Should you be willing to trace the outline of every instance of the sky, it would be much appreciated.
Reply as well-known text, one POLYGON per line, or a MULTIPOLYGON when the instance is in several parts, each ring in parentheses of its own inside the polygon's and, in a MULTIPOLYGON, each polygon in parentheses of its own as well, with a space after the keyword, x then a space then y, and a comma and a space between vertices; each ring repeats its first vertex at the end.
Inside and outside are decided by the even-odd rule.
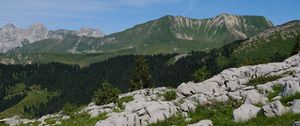
POLYGON ((17 27, 26 28, 35 23, 39 23, 43 24, 51 30, 63 29, 78 30, 82 27, 100 28, 104 33, 109 34, 121 31, 134 26, 135 25, 159 18, 166 15, 182 16, 199 19, 213 17, 220 14, 225 13, 240 15, 259 15, 264 16, 277 25, 293 20, 300 20, 300 0, 0 0, 0 27, 8 23, 14 23, 17 27))

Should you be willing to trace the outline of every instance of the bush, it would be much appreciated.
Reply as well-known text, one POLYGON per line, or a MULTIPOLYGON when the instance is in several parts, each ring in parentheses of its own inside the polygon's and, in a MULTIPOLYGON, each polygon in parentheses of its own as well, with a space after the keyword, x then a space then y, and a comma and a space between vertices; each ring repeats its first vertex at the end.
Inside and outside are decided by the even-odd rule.
POLYGON ((66 103, 62 109, 64 114, 70 115, 73 116, 75 111, 77 110, 77 106, 73 104, 69 103, 66 103))
POLYGON ((114 103, 117 102, 119 93, 120 93, 120 90, 118 88, 114 87, 109 83, 108 82, 104 82, 102 85, 102 87, 96 91, 95 90, 93 101, 96 105, 102 105, 114 102, 114 103))
POLYGON ((278 96, 279 93, 283 90, 283 86, 281 85, 275 85, 273 88, 273 92, 269 93, 268 96, 269 101, 270 100, 277 96, 278 96))
POLYGON ((199 82, 203 81, 211 76, 211 73, 206 69, 208 68, 204 67, 196 71, 193 75, 194 81, 199 82))
POLYGON ((176 91, 174 90, 169 90, 171 91, 166 91, 163 95, 163 96, 167 102, 168 101, 175 100, 176 98, 176 91))

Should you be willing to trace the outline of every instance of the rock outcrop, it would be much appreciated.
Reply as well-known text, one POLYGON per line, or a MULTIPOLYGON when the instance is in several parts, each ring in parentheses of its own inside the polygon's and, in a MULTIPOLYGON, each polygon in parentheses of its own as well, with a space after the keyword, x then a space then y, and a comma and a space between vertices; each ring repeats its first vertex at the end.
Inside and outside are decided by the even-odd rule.
POLYGON ((250 104, 244 104, 238 108, 234 110, 233 115, 234 121, 237 122, 243 122, 247 121, 252 118, 256 117, 256 116, 261 109, 260 108, 250 104))
POLYGON ((275 101, 263 106, 263 110, 265 115, 269 117, 278 116, 280 116, 287 112, 287 109, 282 105, 280 101, 276 100, 278 101, 275 101))
POLYGON ((213 122, 210 120, 202 120, 194 124, 190 124, 187 126, 213 126, 213 122))
POLYGON ((296 99, 294 100, 293 101, 292 108, 292 112, 295 113, 300 113, 300 99, 296 99))

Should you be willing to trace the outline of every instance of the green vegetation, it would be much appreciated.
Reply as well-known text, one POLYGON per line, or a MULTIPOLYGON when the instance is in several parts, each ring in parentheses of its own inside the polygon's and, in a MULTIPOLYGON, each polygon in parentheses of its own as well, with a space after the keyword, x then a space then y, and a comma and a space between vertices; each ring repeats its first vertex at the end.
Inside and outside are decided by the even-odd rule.
POLYGON ((176 91, 174 90, 170 90, 168 91, 167 91, 163 94, 162 95, 166 101, 171 101, 176 99, 176 91))
POLYGON ((292 102, 293 99, 300 99, 300 93, 295 93, 295 94, 283 97, 280 99, 281 103, 286 106, 288 102, 292 102))
POLYGON ((64 114, 72 116, 74 116, 75 112, 79 109, 78 108, 75 104, 67 103, 66 103, 62 109, 63 113, 64 114))
POLYGON ((292 51, 292 54, 296 54, 300 52, 300 34, 299 34, 296 39, 296 42, 294 47, 292 51))
POLYGON ((81 113, 83 114, 78 114, 75 116, 70 118, 70 119, 62 121, 62 122, 61 126, 94 126, 98 121, 103 120, 107 118, 106 113, 103 113, 99 115, 100 116, 94 118, 90 118, 90 115, 86 113, 81 113))
POLYGON ((133 79, 131 80, 131 84, 129 86, 129 91, 134 91, 139 89, 148 88, 150 87, 150 80, 151 76, 150 74, 149 67, 146 62, 145 58, 143 56, 139 56, 136 60, 136 62, 133 75, 133 79))
POLYGON ((273 88, 273 92, 269 92, 268 95, 268 99, 270 100, 279 95, 279 93, 283 90, 283 86, 279 84, 275 85, 273 88))
POLYGON ((273 76, 261 76, 250 80, 247 85, 254 86, 258 85, 259 84, 263 84, 269 82, 274 81, 283 77, 284 76, 279 75, 275 75, 273 76))
POLYGON ((50 99, 53 97, 58 95, 58 93, 56 92, 49 91, 46 89, 39 89, 33 88, 37 86, 35 85, 33 86, 32 86, 30 90, 26 91, 26 96, 20 101, 16 104, 1 112, 0 114, 0 118, 9 117, 16 115, 22 115, 28 118, 30 118, 33 116, 32 113, 28 113, 26 110, 26 108, 28 108, 32 106, 35 106, 40 104, 45 103, 50 99))
POLYGON ((127 103, 134 100, 133 96, 124 96, 126 97, 119 98, 117 101, 117 105, 122 111, 124 108, 123 103, 127 103))
POLYGON ((194 81, 199 82, 203 81, 211 76, 211 75, 209 71, 209 70, 206 69, 208 68, 204 67, 198 70, 193 74, 194 80, 194 81))
POLYGON ((94 101, 96 105, 102 105, 114 102, 114 103, 117 102, 120 91, 119 89, 114 87, 108 82, 103 82, 105 83, 102 83, 101 89, 100 87, 97 91, 96 90, 94 94, 93 103, 94 101))

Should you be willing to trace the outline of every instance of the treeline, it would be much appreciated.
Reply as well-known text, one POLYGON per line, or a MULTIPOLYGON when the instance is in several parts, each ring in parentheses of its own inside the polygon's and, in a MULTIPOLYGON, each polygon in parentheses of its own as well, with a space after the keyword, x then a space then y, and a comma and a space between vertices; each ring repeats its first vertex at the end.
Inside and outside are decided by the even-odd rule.
MULTIPOLYGON (((90 102, 94 94, 93 94, 100 86, 102 82, 107 81, 124 92, 128 90, 128 87, 134 75, 134 68, 135 62, 138 56, 134 55, 128 55, 124 56, 118 56, 99 63, 92 64, 82 69, 79 65, 69 65, 57 63, 22 65, 0 65, 0 97, 1 103, 5 102, 3 98, 5 97, 5 87, 19 83, 24 83, 28 87, 35 85, 41 85, 41 88, 46 88, 50 91, 56 91, 60 93, 59 95, 50 99, 47 103, 39 105, 35 107, 30 106, 24 109, 26 112, 34 112, 33 115, 37 116, 58 111, 63 107, 65 103, 71 103, 77 105, 86 104, 90 102)), ((258 60, 250 62, 243 60, 236 55, 234 51, 243 41, 241 40, 225 46, 220 49, 214 49, 209 52, 190 52, 186 57, 182 58, 175 62, 172 62, 177 54, 161 54, 148 56, 144 56, 145 60, 148 65, 151 77, 149 82, 151 86, 155 87, 162 86, 177 87, 180 83, 194 80, 195 75, 194 74, 197 70, 201 70, 199 75, 201 76, 201 71, 209 72, 209 74, 204 74, 206 78, 201 78, 201 80, 205 79, 220 72, 226 68, 257 63, 271 62, 280 61, 288 57, 299 44, 295 44, 294 48, 286 49, 289 55, 283 54, 280 52, 273 52, 269 55, 264 55, 264 61, 262 62, 258 60)), ((2 105, 0 110, 3 110, 2 105)), ((256 58, 257 56, 251 57, 256 58)))

